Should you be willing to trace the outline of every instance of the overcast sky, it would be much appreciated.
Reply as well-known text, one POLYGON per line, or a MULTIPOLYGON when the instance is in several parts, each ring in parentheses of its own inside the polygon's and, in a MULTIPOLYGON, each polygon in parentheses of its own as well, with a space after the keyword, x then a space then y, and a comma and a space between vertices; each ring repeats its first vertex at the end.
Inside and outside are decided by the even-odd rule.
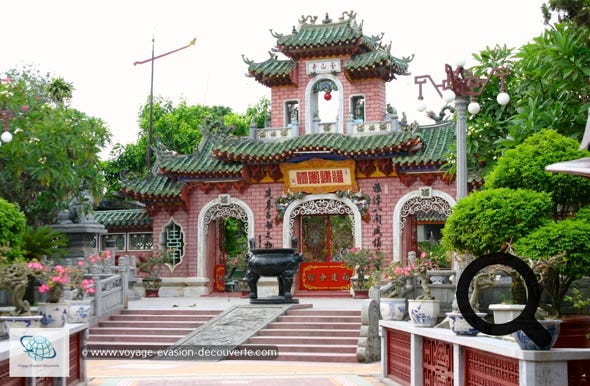
MULTIPOLYGON (((3 3, 1 7, 0 35, 2 39, 0 59, 0 74, 11 68, 32 64, 42 72, 62 77, 75 85, 72 106, 90 115, 103 119, 113 134, 113 142, 129 143, 135 141, 137 134, 137 116, 141 105, 147 101, 150 89, 150 63, 134 66, 134 62, 151 58, 152 37, 155 37, 155 56, 188 44, 193 38, 197 38, 197 45, 155 61, 154 94, 177 101, 184 98, 189 104, 224 105, 241 114, 264 96, 270 96, 270 90, 245 75, 248 66, 241 59, 242 54, 256 62, 265 61, 276 40, 268 30, 289 34, 302 15, 314 15, 320 20, 327 14, 336 21, 344 11, 354 10, 365 34, 370 36, 384 33, 383 43, 392 43, 392 55, 399 57, 416 55, 409 69, 412 75, 401 77, 388 85, 388 102, 407 115, 409 120, 430 123, 415 109, 418 90, 413 80, 414 75, 431 74, 436 81, 444 78, 444 63, 453 64, 462 58, 473 64, 471 54, 498 43, 518 48, 540 34, 544 28, 540 7, 543 0, 490 1, 464 0, 398 1, 301 0, 293 2, 253 0, 249 1, 111 0, 94 1, 78 0, 20 0, 3 3)), ((441 105, 432 86, 425 94, 425 100, 430 106, 441 105)))

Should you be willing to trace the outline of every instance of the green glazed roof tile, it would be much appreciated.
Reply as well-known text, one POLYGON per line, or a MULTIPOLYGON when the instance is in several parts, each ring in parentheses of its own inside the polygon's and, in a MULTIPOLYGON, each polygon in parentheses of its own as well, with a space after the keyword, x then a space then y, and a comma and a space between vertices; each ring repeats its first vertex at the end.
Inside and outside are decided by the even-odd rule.
POLYGON ((447 162, 446 155, 449 151, 449 145, 456 143, 455 122, 447 121, 441 124, 426 126, 421 126, 416 132, 422 139, 426 145, 423 151, 400 158, 399 165, 441 164, 447 162))
POLYGON ((217 180, 243 178, 243 166, 250 164, 276 164, 282 162, 297 162, 317 153, 318 157, 328 157, 340 159, 390 159, 401 173, 410 173, 419 170, 438 170, 447 162, 446 155, 449 151, 449 146, 456 142, 454 122, 445 122, 441 124, 420 127, 413 131, 400 131, 362 136, 350 136, 334 133, 311 134, 280 141, 261 141, 243 137, 228 137, 221 135, 203 137, 203 142, 196 153, 186 155, 165 157, 159 161, 161 175, 127 184, 122 191, 141 201, 160 200, 176 202, 181 201, 182 180, 202 180, 213 179, 217 180))
POLYGON ((150 176, 149 178, 137 180, 126 184, 123 188, 123 193, 130 195, 140 200, 145 199, 149 200, 150 198, 154 197, 166 198, 174 200, 180 200, 180 195, 183 184, 170 178, 163 176, 150 176))
POLYGON ((93 213, 96 220, 107 228, 136 227, 151 227, 152 219, 149 214, 145 209, 131 209, 127 210, 119 210, 97 211, 93 213))
POLYGON ((350 61, 349 61, 344 64, 344 68, 350 73, 366 70, 368 68, 378 67, 389 68, 391 69, 391 74, 406 74, 409 66, 409 59, 399 59, 392 56, 390 52, 382 49, 353 56, 350 61))
MULTIPOLYGON (((241 175, 242 168, 241 164, 224 162, 212 156, 212 149, 216 140, 214 136, 207 136, 202 139, 201 144, 196 152, 192 154, 167 157, 161 160, 160 167, 160 172, 174 174, 180 177, 192 177, 196 176, 204 178, 234 178, 241 175)), ((225 137, 224 136, 223 141, 233 142, 237 140, 225 137)))
POLYGON ((389 133, 355 137, 334 133, 314 134, 301 136, 282 141, 267 142, 252 140, 248 138, 237 141, 224 143, 212 149, 214 155, 219 158, 230 162, 251 163, 274 163, 281 160, 286 161, 295 158, 304 153, 322 152, 329 153, 346 158, 382 158, 396 154, 415 152, 422 147, 421 139, 418 135, 407 132, 397 131, 389 133))
POLYGON ((373 78, 378 77, 387 81, 394 79, 395 75, 406 75, 411 58, 405 58, 399 59, 391 55, 391 46, 383 46, 382 41, 382 36, 368 36, 363 34, 362 23, 356 23, 356 12, 344 12, 338 21, 334 21, 327 16, 316 24, 317 17, 307 16, 301 16, 298 28, 293 27, 291 34, 272 33, 276 40, 276 51, 286 55, 290 60, 278 60, 276 54, 271 52, 271 58, 263 62, 256 63, 243 57, 244 61, 248 64, 248 74, 262 84, 268 87, 288 85, 293 85, 294 81, 290 76, 295 68, 297 61, 303 58, 350 56, 350 61, 343 63, 344 70, 351 79, 373 78))
POLYGON ((260 63, 255 63, 250 61, 246 62, 249 64, 248 70, 248 74, 262 84, 271 84, 276 86, 283 85, 293 85, 294 83, 290 75, 296 65, 295 61, 291 60, 279 60, 272 56, 270 59, 260 63))
MULTIPOLYGON (((277 45, 284 51, 290 48, 303 48, 324 47, 330 45, 356 45, 359 40, 363 38, 362 25, 358 25, 355 18, 333 22, 329 19, 324 19, 322 23, 318 24, 307 22, 312 18, 310 16, 300 20, 299 28, 288 35, 277 34, 277 45)), ((367 39, 363 42, 369 49, 374 48, 375 42, 371 39, 367 39)))

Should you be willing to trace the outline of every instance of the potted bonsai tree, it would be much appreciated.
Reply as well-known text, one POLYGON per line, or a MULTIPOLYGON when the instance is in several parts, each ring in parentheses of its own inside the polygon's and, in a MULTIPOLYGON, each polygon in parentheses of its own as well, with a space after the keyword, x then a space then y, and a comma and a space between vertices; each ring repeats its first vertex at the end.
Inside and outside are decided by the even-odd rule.
POLYGON ((413 251, 409 253, 409 263, 413 276, 417 278, 420 283, 422 294, 415 299, 408 300, 408 310, 411 321, 417 326, 426 327, 432 327, 437 323, 440 310, 440 301, 434 298, 429 287, 429 278, 428 271, 433 270, 438 268, 431 255, 427 255, 424 251, 418 258, 413 251))
POLYGON ((140 271, 144 274, 142 278, 142 282, 146 293, 145 297, 159 297, 159 292, 162 282, 160 275, 163 267, 169 260, 169 255, 167 250, 161 250, 160 251, 151 253, 146 256, 140 256, 139 259, 140 262, 138 266, 140 271))
POLYGON ((576 280, 590 276, 590 222, 581 216, 559 221, 550 222, 517 241, 514 246, 517 253, 521 256, 529 259, 531 267, 536 274, 541 287, 547 295, 548 301, 540 303, 540 307, 547 311, 549 318, 562 319, 561 332, 555 347, 590 347, 590 339, 584 339, 586 334, 590 334, 590 315, 563 317, 562 313, 565 300, 572 285, 576 280), (569 324, 578 324, 585 323, 587 332, 576 332, 577 338, 572 339, 568 338, 569 324))
MULTIPOLYGON (((449 250, 454 250, 462 261, 467 263, 478 256, 497 251, 507 251, 510 247, 512 241, 528 234, 531 230, 549 221, 549 213, 552 205, 551 198, 548 194, 524 189, 497 188, 474 192, 457 203, 442 230, 442 238, 441 243, 449 250)), ((513 304, 524 304, 526 300, 524 289, 518 275, 513 274, 510 294, 513 304)), ((457 269, 459 276, 464 266, 457 269)), ((491 304, 490 309, 495 307, 491 304)))
POLYGON ((356 273, 356 277, 351 278, 351 284, 355 298, 368 298, 368 293, 369 289, 374 283, 374 272, 379 271, 382 266, 384 257, 380 251, 375 251, 370 249, 352 248, 342 254, 342 262, 352 269, 356 273))

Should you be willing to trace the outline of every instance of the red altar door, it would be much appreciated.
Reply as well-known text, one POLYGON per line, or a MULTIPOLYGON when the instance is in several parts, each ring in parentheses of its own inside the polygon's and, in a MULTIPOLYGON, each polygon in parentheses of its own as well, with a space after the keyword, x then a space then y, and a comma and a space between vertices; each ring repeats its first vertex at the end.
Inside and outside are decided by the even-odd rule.
POLYGON ((343 251, 352 247, 352 223, 349 216, 345 215, 313 215, 300 217, 302 249, 305 260, 300 266, 299 277, 300 289, 309 291, 332 290, 345 290, 350 288, 350 279, 353 271, 341 262, 340 255, 343 251))

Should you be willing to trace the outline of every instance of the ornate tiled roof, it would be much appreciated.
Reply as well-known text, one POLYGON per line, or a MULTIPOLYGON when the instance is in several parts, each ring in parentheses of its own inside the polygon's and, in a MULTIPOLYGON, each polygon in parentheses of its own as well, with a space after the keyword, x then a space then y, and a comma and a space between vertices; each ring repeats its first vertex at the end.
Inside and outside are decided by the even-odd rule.
POLYGON ((373 51, 353 56, 350 61, 346 62, 344 65, 347 75, 351 80, 360 79, 371 77, 377 77, 386 81, 389 81, 395 78, 395 74, 406 74, 409 66, 409 59, 399 59, 392 56, 389 50, 380 49, 373 51))
POLYGON ((219 134, 218 136, 208 135, 203 136, 202 142, 196 152, 192 154, 166 157, 160 161, 160 172, 166 174, 173 174, 179 178, 221 179, 233 179, 241 177, 242 165, 238 163, 231 163, 225 162, 213 156, 213 148, 220 146, 219 143, 239 143, 243 141, 244 137, 232 137, 219 134))
POLYGON ((182 190, 185 185, 182 181, 220 182, 241 180, 245 179, 244 168, 248 165, 269 165, 308 159, 312 157, 361 160, 374 159, 388 159, 399 172, 404 174, 427 171, 436 173, 447 162, 446 155, 449 151, 449 146, 456 140, 453 122, 447 121, 436 125, 419 127, 412 131, 400 131, 362 136, 349 136, 335 133, 311 134, 288 139, 283 141, 261 141, 243 137, 234 137, 219 133, 214 136, 206 134, 196 153, 185 155, 168 155, 158 161, 160 175, 129 183, 125 187, 123 192, 144 203, 157 202, 182 203, 182 190))
POLYGON ((231 162, 238 162, 248 164, 267 164, 287 161, 297 158, 304 154, 325 153, 350 159, 363 158, 384 158, 417 152, 424 146, 419 136, 408 132, 397 131, 388 133, 354 137, 336 133, 313 134, 301 136, 282 141, 259 141, 246 138, 240 141, 232 141, 224 142, 212 149, 214 156, 223 160, 231 162))
POLYGON ((270 86, 277 86, 294 85, 294 82, 291 76, 293 70, 296 68, 296 62, 290 59, 286 60, 278 60, 276 55, 272 55, 269 59, 260 63, 255 63, 243 57, 244 61, 249 65, 248 70, 248 74, 260 83, 270 86))
POLYGON ((288 35, 273 33, 273 36, 277 38, 277 49, 287 56, 296 59, 303 57, 310 57, 310 53, 318 49, 322 50, 325 56, 331 55, 352 54, 359 52, 364 52, 373 50, 379 45, 379 38, 373 38, 363 35, 362 24, 357 24, 356 19, 356 13, 352 12, 344 12, 339 21, 335 22, 326 15, 324 19, 320 24, 316 24, 317 17, 307 16, 302 16, 299 22, 299 29, 293 28, 292 33, 288 35))
POLYGON ((412 169, 417 166, 440 165, 447 162, 446 155, 449 151, 449 145, 456 141, 455 127, 455 123, 450 121, 446 121, 438 125, 421 126, 416 130, 416 134, 419 135, 425 145, 422 151, 406 155, 394 160, 394 162, 402 167, 402 169, 407 168, 412 169))
POLYGON ((123 193, 134 198, 139 201, 146 203, 156 201, 161 202, 163 201, 173 203, 177 203, 181 201, 181 192, 184 185, 183 183, 165 176, 151 176, 145 179, 141 179, 125 184, 122 190, 123 193))
POLYGON ((148 212, 144 209, 131 209, 127 210, 118 210, 98 211, 94 212, 94 216, 97 221, 109 229, 134 228, 151 228, 152 220, 148 212))
POLYGON ((391 55, 391 45, 387 46, 382 44, 382 36, 368 36, 363 34, 362 25, 356 22, 356 13, 350 11, 342 14, 338 21, 334 21, 327 16, 321 23, 316 24, 317 17, 307 16, 301 16, 298 28, 293 27, 292 33, 286 35, 272 32, 273 36, 277 39, 275 51, 280 52, 290 59, 278 60, 276 54, 271 52, 271 58, 261 63, 256 63, 243 57, 244 61, 248 64, 248 75, 255 78, 258 82, 269 87, 288 85, 294 85, 293 75, 297 60, 309 58, 336 57, 351 57, 343 66, 346 75, 350 80, 373 78, 379 78, 389 82, 397 75, 407 74, 408 65, 412 58, 397 58, 391 55))

